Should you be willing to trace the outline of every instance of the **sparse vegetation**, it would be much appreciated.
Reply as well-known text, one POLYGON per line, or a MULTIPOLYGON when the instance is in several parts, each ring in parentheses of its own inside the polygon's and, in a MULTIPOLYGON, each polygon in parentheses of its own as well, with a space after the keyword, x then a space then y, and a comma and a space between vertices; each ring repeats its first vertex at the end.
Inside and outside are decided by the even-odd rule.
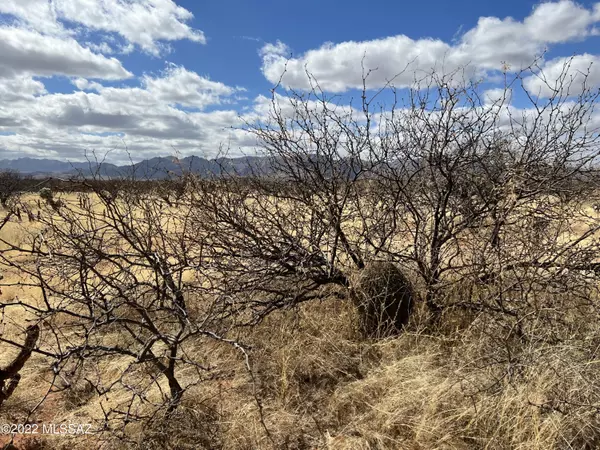
POLYGON ((12 206, 19 191, 19 187, 21 178, 19 174, 14 171, 6 170, 4 171, 0 171, 0 205, 5 209, 10 209, 12 206))
MULTIPOLYGON (((273 92, 270 119, 247 124, 247 131, 257 138, 264 159, 242 175, 224 166, 210 180, 186 172, 180 180, 158 181, 79 179, 71 192, 40 189, 35 222, 24 226, 9 212, 2 224, 2 345, 19 352, 20 384, 0 406, 1 419, 59 422, 74 418, 94 424, 95 435, 45 442, 46 447, 87 447, 92 439, 107 448, 276 448, 385 449, 408 448, 594 448, 600 445, 598 351, 600 340, 600 219, 596 210, 600 135, 590 122, 599 92, 586 89, 574 99, 567 78, 551 98, 540 101, 523 89, 521 73, 505 82, 505 95, 492 103, 482 100, 481 87, 456 73, 442 76, 433 72, 405 94, 389 86, 397 105, 382 111, 365 89, 360 105, 340 106, 321 92, 315 79, 312 92, 273 92), (530 108, 518 118, 507 105, 508 91, 529 94, 530 108), (39 343, 33 349, 31 332, 40 330, 39 343), (30 329, 25 345, 15 337, 30 329)), ((33 214, 38 198, 23 193, 18 205, 33 214)), ((23 438, 17 446, 43 445, 23 438)))

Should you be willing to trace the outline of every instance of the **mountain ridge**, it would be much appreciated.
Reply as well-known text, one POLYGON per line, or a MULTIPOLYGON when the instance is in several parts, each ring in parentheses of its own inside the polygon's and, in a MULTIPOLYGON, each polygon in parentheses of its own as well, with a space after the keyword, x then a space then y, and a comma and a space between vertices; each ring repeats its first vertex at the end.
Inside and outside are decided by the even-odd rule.
POLYGON ((262 166, 266 158, 258 156, 223 157, 209 159, 193 155, 182 158, 172 156, 147 158, 134 164, 118 165, 112 163, 91 161, 85 162, 67 162, 54 159, 25 157, 14 159, 0 159, 0 170, 14 170, 22 174, 35 177, 48 176, 64 177, 83 176, 89 177, 96 174, 106 177, 123 177, 121 176, 157 179, 180 175, 185 172, 189 172, 202 175, 212 175, 221 173, 225 170, 244 175, 262 166))

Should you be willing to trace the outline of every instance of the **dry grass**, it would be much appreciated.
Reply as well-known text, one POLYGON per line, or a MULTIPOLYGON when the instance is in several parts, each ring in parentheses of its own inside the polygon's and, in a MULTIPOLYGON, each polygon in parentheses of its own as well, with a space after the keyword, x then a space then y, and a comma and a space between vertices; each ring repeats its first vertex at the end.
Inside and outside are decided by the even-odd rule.
MULTIPOLYGON (((356 341, 352 308, 340 300, 328 299, 320 303, 305 305, 296 311, 275 314, 244 338, 254 346, 253 359, 258 391, 262 400, 264 422, 270 434, 265 433, 253 394, 252 383, 239 358, 227 349, 197 349, 197 357, 218 351, 221 370, 228 375, 217 381, 204 383, 189 391, 176 417, 145 428, 131 427, 129 448, 222 448, 226 449, 291 448, 365 449, 498 448, 544 449, 551 448, 596 448, 600 432, 593 407, 575 406, 567 414, 550 408, 563 395, 597 402, 598 381, 595 368, 580 354, 575 343, 547 349, 512 383, 500 383, 493 389, 478 393, 478 389, 496 380, 504 367, 474 368, 473 363, 489 343, 474 327, 460 343, 419 332, 416 323, 401 337, 380 342, 356 341)), ((71 420, 85 422, 99 418, 100 406, 118 402, 118 394, 103 401, 79 386, 73 390, 58 394, 36 414, 36 418, 50 423, 71 420)), ((35 357, 24 371, 23 384, 2 413, 5 420, 16 420, 41 397, 49 378, 42 358, 35 357)), ((62 441, 54 437, 46 445, 65 448, 90 446, 86 439, 62 441)), ((120 362, 116 359, 102 369, 107 375, 120 370, 120 362)), ((109 448, 122 448, 124 443, 105 436, 109 448)))
MULTIPOLYGON (((600 379, 596 352, 600 345, 600 324, 586 323, 585 333, 579 331, 556 343, 543 342, 509 343, 496 323, 483 317, 444 317, 435 334, 426 328, 419 310, 403 334, 395 338, 377 341, 361 340, 356 328, 356 313, 351 303, 324 294, 322 300, 272 314, 260 326, 241 330, 238 338, 251 346, 252 378, 238 352, 228 346, 197 340, 188 344, 186 351, 196 360, 209 360, 218 367, 218 378, 197 384, 195 372, 181 373, 183 384, 191 386, 175 416, 145 424, 131 424, 125 441, 106 433, 90 437, 18 437, 14 443, 21 448, 96 448, 100 443, 105 448, 160 449, 164 448, 247 449, 275 448, 300 449, 502 449, 597 448, 600 444, 600 379)), ((128 393, 116 391, 106 398, 93 393, 82 377, 72 379, 72 388, 50 395, 30 419, 39 423, 77 422, 100 423, 102 410, 118 404, 128 393)), ((20 422, 45 395, 53 378, 46 359, 36 354, 22 371, 22 383, 0 413, 0 422, 20 422)), ((27 317, 15 307, 4 318, 3 336, 17 340, 27 317)), ((34 288, 15 287, 3 289, 1 302, 25 295, 34 298, 39 294, 34 288)), ((106 379, 119 373, 127 363, 116 357, 99 368, 106 379)), ((16 223, 2 231, 2 238, 17 242, 22 236, 16 223)), ((19 280, 19 274, 4 270, 8 281, 19 280)), ((11 349, 0 354, 0 365, 12 356, 11 349)), ((120 340, 120 335, 106 335, 106 340, 120 340)), ((8 439, 0 437, 0 445, 8 439)))

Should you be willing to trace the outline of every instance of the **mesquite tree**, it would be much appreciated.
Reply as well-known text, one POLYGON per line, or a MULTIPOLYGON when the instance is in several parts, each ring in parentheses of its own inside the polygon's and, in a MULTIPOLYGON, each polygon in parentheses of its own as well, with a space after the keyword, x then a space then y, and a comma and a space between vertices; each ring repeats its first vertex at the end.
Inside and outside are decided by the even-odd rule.
POLYGON ((37 228, 19 243, 0 238, 6 248, 1 254, 2 263, 22 274, 19 283, 39 287, 42 299, 23 296, 2 304, 1 309, 19 308, 37 318, 46 336, 43 352, 50 360, 56 380, 53 390, 73 388, 82 381, 101 399, 117 390, 127 393, 118 404, 112 404, 103 411, 106 426, 120 427, 137 420, 151 418, 161 411, 169 414, 178 407, 187 388, 220 375, 206 359, 194 355, 195 350, 225 345, 244 352, 244 347, 226 337, 232 323, 218 296, 209 296, 210 288, 205 277, 202 249, 195 230, 191 228, 189 205, 171 207, 156 194, 138 191, 134 183, 121 182, 119 191, 105 189, 106 184, 82 182, 88 188, 74 199, 60 198, 61 208, 57 208, 52 204, 42 204, 37 228), (105 369, 113 361, 120 361, 118 373, 105 369), (188 374, 183 382, 181 372, 188 374))
MULTIPOLYGON (((436 317, 448 306, 511 312, 497 292, 485 300, 449 299, 447 294, 462 281, 488 283, 510 268, 540 265, 540 256, 564 268, 586 267, 567 263, 564 256, 574 244, 561 241, 567 218, 592 190, 593 165, 600 152, 593 114, 599 92, 564 74, 552 88, 548 97, 538 97, 527 90, 526 76, 543 77, 539 68, 533 66, 512 76, 505 74, 504 88, 490 97, 481 85, 464 76, 464 71, 428 74, 403 91, 390 85, 386 89, 394 101, 386 106, 376 103, 381 91, 372 96, 365 87, 359 105, 340 105, 339 99, 322 92, 314 78, 311 91, 273 90, 269 115, 247 123, 245 129, 255 137, 263 159, 246 177, 224 169, 216 181, 196 181, 193 198, 197 225, 212 244, 206 248, 230 295, 236 295, 238 303, 252 307, 257 320, 274 309, 321 296, 324 286, 336 286, 337 295, 346 295, 351 273, 362 270, 369 260, 386 260, 398 264, 414 279, 426 308, 436 317), (528 240, 526 247, 511 239, 533 226, 553 239, 552 244, 528 240), (544 217, 557 218, 552 229, 539 229, 544 217), (518 95, 524 104, 518 109, 509 102, 518 95), (528 218, 536 215, 537 226, 528 218)), ((587 242, 589 255, 596 243, 587 242)))

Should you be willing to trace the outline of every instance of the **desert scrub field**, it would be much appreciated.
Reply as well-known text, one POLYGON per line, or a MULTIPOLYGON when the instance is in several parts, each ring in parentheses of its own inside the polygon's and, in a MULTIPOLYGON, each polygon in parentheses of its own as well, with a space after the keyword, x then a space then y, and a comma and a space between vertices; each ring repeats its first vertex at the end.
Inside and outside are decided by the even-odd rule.
MULTIPOLYGON (((270 118, 247 125, 246 131, 257 141, 260 157, 241 174, 223 164, 209 174, 181 173, 166 180, 104 179, 97 174, 51 184, 35 191, 12 174, 13 190, 4 199, 0 224, 1 302, 0 420, 6 423, 37 424, 68 423, 91 424, 91 435, 5 435, 2 442, 21 448, 392 449, 549 449, 600 447, 599 311, 600 251, 599 133, 589 117, 600 93, 586 89, 575 101, 559 89, 541 104, 531 95, 529 112, 517 118, 503 101, 484 103, 478 84, 434 74, 431 82, 412 89, 390 113, 375 110, 364 91, 362 110, 340 107, 317 90, 287 93, 287 102, 273 92, 270 118)), ((517 77, 504 89, 512 91, 522 79, 517 77)))
MULTIPOLYGON (((258 196, 234 185, 208 191, 199 180, 190 193, 169 204, 156 195, 81 193, 60 195, 60 208, 38 201, 37 195, 24 195, 22 206, 34 210, 34 222, 12 217, 2 230, 2 339, 20 343, 25 326, 33 321, 42 327, 38 347, 22 370, 18 387, 0 411, 4 422, 93 424, 93 436, 16 436, 13 443, 20 448, 83 448, 101 442, 104 448, 323 448, 339 449, 380 448, 563 448, 593 448, 598 440, 596 354, 600 339, 598 320, 581 320, 596 315, 597 281, 593 275, 595 259, 577 262, 581 245, 587 253, 596 246, 598 217, 588 200, 566 206, 555 200, 520 205, 506 223, 505 249, 494 263, 514 266, 503 279, 483 282, 469 271, 494 226, 493 220, 479 225, 475 234, 468 231, 443 251, 442 263, 455 268, 445 280, 439 302, 446 306, 434 319, 425 302, 418 302, 401 335, 370 339, 361 335, 359 314, 342 284, 316 283, 273 269, 267 262, 259 265, 256 249, 240 256, 230 252, 262 230, 269 242, 287 237, 306 247, 312 244, 308 211, 289 198, 258 196), (243 220, 268 214, 259 224, 217 236, 207 214, 240 214, 243 220), (555 219, 542 230, 532 228, 530 219, 541 206, 555 219), (175 360, 172 374, 182 394, 171 391, 168 361, 175 360), (182 299, 186 306, 183 322, 172 306, 182 299), (592 264, 587 271, 567 269, 568 264, 592 264), (515 267, 517 262, 531 261, 531 251, 538 265, 515 267), (541 242, 547 261, 531 248, 541 242), (283 223, 294 224, 293 232, 282 235, 283 223), (506 313, 497 298, 506 295, 506 313), (536 240, 526 237, 526 230, 537 233, 536 240)), ((364 231, 375 222, 359 220, 349 204, 341 224, 347 240, 365 248, 364 231)), ((408 227, 390 242, 389 251, 402 252, 412 237, 408 227)), ((418 298, 423 298, 423 281, 407 268, 418 298)), ((340 254, 339 270, 349 274, 352 257, 340 254)), ((0 364, 7 365, 19 350, 8 345, 0 364)), ((326 241, 320 252, 332 251, 326 241)), ((269 256, 266 243, 261 254, 269 256)))

